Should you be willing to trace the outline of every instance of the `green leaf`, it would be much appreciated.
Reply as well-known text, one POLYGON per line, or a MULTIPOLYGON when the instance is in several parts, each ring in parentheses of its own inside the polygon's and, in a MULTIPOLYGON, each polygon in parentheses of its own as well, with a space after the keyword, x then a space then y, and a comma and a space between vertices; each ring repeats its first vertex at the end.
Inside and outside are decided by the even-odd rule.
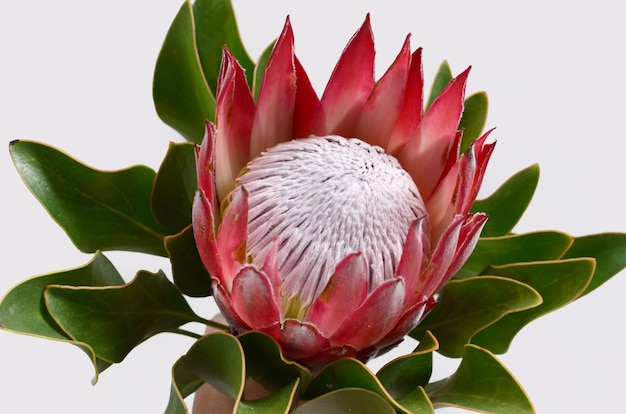
POLYGON ((275 44, 274 40, 262 53, 256 66, 254 70, 254 74, 252 86, 252 90, 254 94, 254 98, 257 102, 260 89, 267 65, 275 44))
POLYGON ((418 386, 412 391, 401 399, 397 399, 397 402, 411 413, 418 414, 434 414, 434 408, 432 403, 428 397, 425 390, 422 386, 418 386))
POLYGON ((472 95, 465 100, 463 112, 459 125, 459 129, 463 131, 463 136, 461 144, 460 152, 464 153, 475 139, 480 137, 486 122, 488 107, 488 98, 486 92, 480 92, 472 95))
POLYGON ((291 413, 298 400, 300 392, 300 379, 296 378, 293 382, 284 386, 281 390, 262 398, 255 400, 240 400, 236 407, 236 414, 242 414, 252 413, 261 414, 287 414, 291 413))
POLYGON ((225 44, 246 72, 248 84, 252 85, 253 80, 254 64, 247 53, 241 40, 232 6, 230 0, 196 0, 193 5, 193 16, 195 24, 195 33, 197 49, 203 72, 208 85, 214 96, 216 95, 217 80, 225 44))
POLYGON ((543 297, 543 303, 531 309, 507 315, 497 322, 478 333, 470 341, 495 353, 506 353, 514 337, 522 328, 535 319, 569 303, 580 296, 591 280, 595 267, 595 259, 584 258, 555 261, 515 264, 491 268, 488 273, 514 279, 533 287, 543 297))
POLYGON ((124 250, 141 252, 165 256, 163 241, 164 231, 153 216, 150 207, 150 194, 155 175, 154 171, 144 166, 137 166, 118 171, 106 172, 89 168, 59 151, 43 144, 27 141, 13 141, 10 146, 11 155, 17 169, 27 186, 54 219, 65 231, 76 246, 83 252, 92 253, 98 250, 124 250))
POLYGON ((112 264, 102 253, 98 252, 91 261, 82 267, 36 277, 25 281, 13 288, 0 303, 0 325, 5 329, 21 333, 53 339, 63 340, 70 339, 50 316, 45 305, 43 296, 46 286, 54 284, 61 284, 71 286, 111 286, 120 285, 125 282, 112 264))
POLYGON ((447 85, 453 78, 453 76, 449 65, 447 61, 443 61, 440 66, 435 76, 426 108, 427 109, 432 105, 433 101, 437 98, 447 85))
POLYGON ((244 350, 246 358, 246 370, 249 376, 255 380, 266 389, 271 392, 282 389, 289 384, 293 384, 297 378, 300 385, 301 383, 303 389, 307 388, 310 381, 311 374, 309 370, 295 362, 289 360, 284 357, 279 346, 275 340, 269 336, 260 332, 254 331, 249 331, 240 335, 238 338, 244 350))
POLYGON ((447 283, 441 293, 440 301, 428 315, 410 334, 413 338, 421 338, 428 330, 432 332, 438 340, 440 347, 438 352, 449 357, 460 357, 465 346, 475 334, 510 313, 528 309, 538 306, 542 301, 541 296, 530 286, 516 280, 492 276, 481 276, 465 279, 453 280, 447 283))
POLYGON ((198 377, 224 394, 237 401, 242 397, 246 377, 245 368, 245 357, 239 341, 233 335, 224 333, 213 333, 198 340, 186 355, 187 360, 192 370, 198 377))
POLYGON ((358 388, 371 391, 377 394, 386 400, 396 408, 400 413, 408 413, 408 411, 398 404, 390 395, 378 379, 364 364, 357 360, 352 358, 343 358, 332 363, 320 371, 312 380, 305 394, 305 399, 312 399, 318 397, 331 391, 349 388, 358 388))
POLYGON ((175 235, 165 237, 165 246, 171 261, 174 284, 186 295, 194 297, 205 297, 212 294, 211 283, 211 278, 203 264, 197 249, 195 242, 192 225, 188 225, 183 231, 175 235))
POLYGON ((489 217, 480 237, 495 237, 507 235, 519 221, 529 204, 533 196, 538 183, 540 170, 538 164, 535 164, 522 170, 511 177, 490 196, 483 200, 477 200, 472 207, 472 212, 485 212, 489 217))
POLYGON ((124 281, 115 268, 107 258, 98 251, 93 259, 83 267, 36 277, 25 281, 12 289, 0 303, 0 326, 9 331, 71 343, 80 347, 90 358, 96 370, 95 383, 98 373, 107 368, 110 364, 96 357, 95 353, 87 344, 75 341, 64 331, 50 315, 44 301, 44 291, 48 285, 60 284, 68 286, 87 286, 98 287, 122 285, 124 281))
POLYGON ((174 364, 172 375, 172 385, 169 402, 164 414, 180 414, 187 413, 187 409, 183 400, 205 382, 231 398, 237 402, 241 399, 246 379, 244 353, 239 342, 233 335, 217 332, 203 337, 196 341, 189 351, 174 364))
POLYGON ((200 143, 205 133, 205 122, 214 120, 215 113, 215 98, 209 87, 205 78, 196 46, 196 39, 193 12, 191 4, 187 1, 182 6, 169 29, 158 57, 156 64, 153 82, 153 97, 157 113, 162 120, 189 141, 200 143))
POLYGON ((432 352, 438 349, 439 345, 436 339, 431 333, 427 331, 417 347, 412 353, 399 357, 391 361, 381 368, 376 375, 381 383, 393 398, 398 400, 407 396, 419 386, 425 386, 428 382, 432 373, 432 352))
POLYGON ((194 374, 189 365, 186 356, 183 356, 175 363, 172 369, 172 382, 170 390, 170 394, 167 406, 165 410, 165 414, 190 414, 184 401, 185 398, 197 390, 200 386, 204 384, 204 381, 194 374))
POLYGON ((321 413, 328 414, 348 414, 352 413, 371 414, 395 414, 396 412, 390 404, 374 392, 363 389, 353 388, 346 388, 327 393, 304 404, 295 410, 294 414, 317 414, 321 413))
POLYGON ((171 235, 181 231, 191 223, 191 214, 193 198, 197 188, 197 183, 195 159, 195 145, 191 143, 170 143, 168 151, 161 165, 154 181, 151 198, 151 206, 156 218, 171 235))
POLYGON ((550 231, 546 231, 525 234, 486 238, 480 238, 472 254, 463 267, 457 274, 456 278, 470 277, 482 274, 491 265, 496 266, 515 263, 552 260, 560 258, 573 242, 573 237, 565 233, 550 231))
POLYGON ((109 287, 80 287, 56 285, 50 285, 46 288, 44 296, 48 310, 56 322, 72 339, 89 344, 99 358, 111 362, 120 362, 134 347, 155 334, 177 328, 181 325, 193 321, 201 321, 193 312, 178 290, 173 286, 162 272, 154 274, 141 270, 132 282, 121 286, 109 287))
POLYGON ((526 393, 509 371, 489 352, 473 345, 467 345, 464 350, 462 360, 456 372, 451 376, 443 380, 427 385, 426 390, 435 407, 442 406, 459 407, 489 413, 526 414, 534 414, 534 409, 526 393))
POLYGON ((600 286, 613 276, 623 270, 626 266, 626 234, 622 233, 604 233, 581 237, 577 237, 572 245, 565 254, 563 258, 591 257, 596 259, 596 268, 591 281, 582 295, 586 295, 600 286))

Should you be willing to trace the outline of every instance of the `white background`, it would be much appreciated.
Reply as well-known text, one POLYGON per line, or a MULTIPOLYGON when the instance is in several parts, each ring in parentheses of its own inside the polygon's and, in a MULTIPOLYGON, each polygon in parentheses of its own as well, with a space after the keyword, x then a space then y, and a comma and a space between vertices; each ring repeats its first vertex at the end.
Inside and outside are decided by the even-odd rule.
MULTIPOLYGON (((273 1, 235 1, 244 41, 253 59, 280 32, 286 14, 290 14, 295 31, 297 52, 320 93, 344 45, 370 10, 377 44, 377 74, 381 75, 400 48, 406 34, 411 31, 413 48, 424 46, 424 71, 428 84, 441 61, 447 58, 455 74, 472 64, 468 92, 488 90, 491 108, 487 126, 496 126, 497 145, 481 194, 487 195, 512 174, 538 161, 543 170, 537 195, 517 231, 556 229, 579 235, 609 231, 626 231, 624 212, 624 124, 626 84, 623 40, 626 34, 620 2, 572 2, 563 7, 546 2, 430 2, 372 1, 350 2, 320 0, 307 2, 273 1)), ((151 98, 152 69, 164 36, 181 4, 180 0, 91 2, 30 0, 0 3, 0 144, 6 148, 11 140, 23 138, 46 142, 97 168, 112 169, 143 163, 157 169, 170 141, 181 139, 156 117, 151 98)), ((533 323, 519 334, 508 354, 500 357, 528 391, 539 413, 615 413, 622 404, 626 367, 625 301, 626 283, 623 273, 589 296, 533 323)), ((58 412, 69 413, 162 413, 170 390, 170 366, 192 344, 189 338, 161 335, 134 350, 123 363, 106 370, 95 387, 89 384, 93 371, 83 352, 71 346, 0 331, 0 411, 16 413, 58 412)), ((79 253, 23 185, 5 148, 0 155, 0 244, 0 295, 30 276, 85 264, 91 256, 79 253)), ((110 257, 128 280, 138 268, 167 270, 167 262, 142 255, 111 253, 110 257)), ((210 317, 207 300, 193 303, 199 311, 210 317)), ((447 375, 445 363, 434 375, 447 375)))

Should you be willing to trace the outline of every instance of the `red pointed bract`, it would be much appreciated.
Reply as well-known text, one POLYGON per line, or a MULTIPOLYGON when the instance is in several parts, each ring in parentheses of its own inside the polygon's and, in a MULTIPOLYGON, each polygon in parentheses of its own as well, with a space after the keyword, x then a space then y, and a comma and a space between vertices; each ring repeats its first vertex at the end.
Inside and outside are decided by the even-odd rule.
POLYGON ((360 115, 354 135, 371 144, 385 148, 388 144, 389 137, 403 106, 411 55, 409 37, 408 35, 398 56, 384 75, 373 87, 372 91, 360 115))
POLYGON ((281 344, 281 348, 284 354, 295 360, 299 360, 312 357, 321 351, 330 347, 330 341, 321 334, 314 325, 293 319, 287 319, 279 325, 277 324, 261 330, 271 336, 281 344))
POLYGON ((311 135, 311 129, 314 115, 319 111, 319 99, 306 73, 299 60, 294 56, 296 83, 296 97, 293 118, 293 138, 304 138, 311 135))
POLYGON ((206 133, 201 146, 196 146, 196 169, 197 173, 198 189, 203 191, 205 195, 213 207, 215 204, 215 198, 216 194, 215 189, 215 148, 216 128, 212 123, 208 122, 206 124, 206 133))
POLYGON ((401 315, 405 293, 405 286, 402 278, 388 280, 373 291, 364 303, 350 315, 345 320, 330 339, 333 344, 346 344, 358 349, 364 348, 380 340, 385 334, 391 330, 401 315))
POLYGON ((232 192, 232 198, 223 218, 217 240, 217 248, 222 268, 222 281, 225 285, 227 289, 231 289, 233 279, 241 267, 246 261, 247 254, 246 249, 248 214, 248 205, 246 192, 241 186, 232 192))
POLYGON ((423 96, 423 78, 421 54, 422 50, 420 47, 411 55, 411 59, 402 107, 395 124, 394 128, 390 134, 388 143, 386 147, 388 153, 395 155, 404 146, 418 126, 422 118, 423 96))
POLYGON ((231 291, 231 299, 232 307, 236 314, 249 326, 255 327, 255 329, 262 329, 280 322, 280 312, 278 308, 279 301, 276 293, 266 275, 251 266, 244 266, 234 279, 231 291))
POLYGON ((446 272, 444 277, 435 290, 437 291, 442 288, 445 283, 457 273, 469 257, 473 250, 478 240, 481 231, 487 220, 487 216, 482 213, 476 213, 467 218, 461 229, 455 255, 446 272))
POLYGON ((448 149, 453 145, 462 112, 465 86, 469 72, 469 68, 454 79, 450 83, 435 100, 422 119, 413 135, 397 155, 400 162, 413 178, 421 192, 427 197, 437 183, 437 179, 441 174, 446 164, 448 149))
POLYGON ((462 225, 465 220, 465 216, 457 215, 443 234, 439 240, 436 246, 424 275, 426 282, 422 289, 422 295, 429 297, 437 293, 437 288, 444 280, 456 253, 457 248, 462 225))
POLYGON ((374 345, 378 348, 384 348, 397 343, 399 341, 411 331, 423 318, 427 310, 428 297, 423 297, 422 299, 415 302, 407 309, 404 312, 391 330, 379 341, 374 345))
POLYGON ((296 95, 296 82, 293 43, 294 43, 293 34, 289 18, 287 18, 282 32, 269 59, 260 89, 251 137, 249 158, 255 158, 264 150, 292 138, 293 115, 296 95))
POLYGON ((232 54, 228 50, 224 49, 221 71, 220 75, 221 81, 219 85, 216 104, 216 120, 218 133, 216 137, 215 150, 216 163, 215 170, 217 193, 220 199, 224 198, 230 189, 232 182, 249 159, 251 133, 255 110, 255 106, 243 70, 232 54))
POLYGON ((222 269, 217 250, 217 242, 215 233, 214 214, 212 206, 202 190, 199 190, 195 196, 192 208, 192 220, 194 236, 199 255, 205 267, 212 278, 222 279, 222 269))
POLYGON ((413 222, 407 233, 407 238, 404 245, 403 252, 396 274, 405 280, 406 286, 406 294, 405 305, 409 306, 414 299, 415 294, 419 296, 426 281, 423 272, 423 267, 427 261, 426 259, 430 251, 430 245, 428 225, 426 218, 422 218, 413 222))
POLYGON ((313 303, 311 308, 305 317, 305 321, 312 323, 327 337, 333 334, 345 318, 364 302, 369 292, 368 279, 366 264, 361 254, 354 254, 347 257, 339 263, 334 273, 323 292, 313 303))
POLYGON ((371 29, 369 14, 362 26, 349 42, 342 54, 331 76, 320 102, 320 109, 314 120, 312 133, 316 135, 336 135, 349 136, 354 131, 358 118, 374 84, 374 60, 375 54, 373 36, 371 29))

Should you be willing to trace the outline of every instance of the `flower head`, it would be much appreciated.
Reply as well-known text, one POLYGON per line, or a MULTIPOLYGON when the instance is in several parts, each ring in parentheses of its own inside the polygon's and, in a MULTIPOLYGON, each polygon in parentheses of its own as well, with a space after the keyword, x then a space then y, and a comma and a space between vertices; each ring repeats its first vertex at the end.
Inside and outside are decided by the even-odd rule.
POLYGON ((346 355, 366 360, 396 345, 436 303, 436 294, 458 270, 472 251, 487 216, 469 213, 494 145, 485 142, 488 134, 476 140, 463 154, 459 154, 462 131, 457 131, 463 108, 465 85, 469 69, 454 79, 424 113, 421 49, 411 52, 408 36, 397 58, 378 82, 374 80, 374 44, 368 16, 344 51, 320 99, 294 53, 293 32, 288 18, 268 63, 256 103, 241 68, 229 51, 225 49, 218 82, 216 125, 208 123, 206 136, 197 153, 199 191, 193 206, 193 230, 202 260, 212 277, 214 297, 235 333, 256 329, 275 337, 287 356, 315 368, 346 355))

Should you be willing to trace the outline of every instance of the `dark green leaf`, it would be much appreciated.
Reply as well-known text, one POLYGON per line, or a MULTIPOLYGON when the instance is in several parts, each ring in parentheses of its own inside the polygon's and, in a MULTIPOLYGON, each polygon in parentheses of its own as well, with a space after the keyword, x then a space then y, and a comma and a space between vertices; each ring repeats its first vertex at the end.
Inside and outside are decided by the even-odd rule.
POLYGON ((205 132, 205 121, 214 119, 215 113, 215 98, 208 85, 201 66, 196 44, 192 7, 189 2, 185 2, 173 22, 167 34, 157 60, 153 82, 153 97, 156 110, 159 116, 165 123, 179 132, 186 139, 197 143, 201 142, 205 132))
POLYGON ((95 382, 98 373, 107 368, 110 364, 98 358, 90 347, 86 344, 75 341, 62 329, 50 315, 44 301, 44 291, 48 285, 59 284, 70 286, 113 286, 122 285, 124 281, 115 268, 105 256, 98 252, 90 262, 82 267, 56 273, 41 276, 30 279, 13 288, 0 303, 0 326, 4 329, 15 332, 51 339, 69 342, 78 346, 90 357, 96 370, 95 382))
POLYGON ((427 109, 432 105, 433 101, 437 98, 447 85, 453 78, 453 76, 449 65, 447 61, 443 61, 440 66, 434 79, 430 94, 426 108, 427 109))
POLYGON ((477 200, 472 207, 472 212, 483 212, 487 214, 489 218, 481 234, 482 237, 495 237, 507 235, 517 223, 528 206, 534 194, 539 178, 539 166, 536 163, 512 176, 490 196, 483 200, 477 200))
POLYGON ((327 393, 306 403, 297 409, 294 414, 348 414, 352 413, 369 414, 395 414, 396 412, 390 404, 374 392, 363 389, 353 388, 346 388, 327 393))
POLYGON ((189 351, 175 363, 172 373, 172 386, 168 406, 165 411, 166 414, 180 414, 187 413, 187 409, 183 400, 205 382, 231 398, 237 402, 241 399, 246 378, 245 369, 244 353, 239 342, 234 336, 224 333, 214 333, 203 337, 196 341, 189 351))
POLYGON ((565 233, 549 231, 489 238, 480 238, 472 254, 463 267, 455 276, 459 278, 480 275, 491 265, 498 266, 513 263, 553 260, 560 258, 573 242, 573 237, 565 233))
POLYGON ((212 294, 211 283, 211 278, 203 264, 196 247, 192 226, 190 224, 180 233, 165 238, 165 246, 171 261, 174 284, 185 294, 194 297, 204 297, 212 294))
POLYGON ((402 398, 397 400, 399 404, 411 413, 416 414, 434 414, 434 408, 432 403, 426 394, 425 390, 422 386, 418 386, 412 391, 408 394, 402 398))
POLYGON ((16 332, 38 336, 52 339, 65 340, 69 338, 50 316, 45 305, 43 296, 46 286, 53 284, 60 284, 70 286, 111 286, 122 285, 124 281, 115 268, 105 256, 98 252, 90 262, 82 267, 41 276, 26 280, 11 290, 0 303, 0 324, 3 328, 16 332))
POLYGON ((53 285, 47 286, 44 296, 48 310, 56 322, 72 339, 89 344, 99 358, 111 362, 119 362, 136 346, 148 338, 158 333, 174 329, 185 323, 199 320, 177 289, 173 286, 162 272, 154 274, 141 270, 132 282, 122 286, 108 287, 80 287, 53 285))
POLYGON ((204 381, 194 374, 189 365, 186 356, 183 356, 175 363, 172 369, 172 382, 170 390, 170 394, 167 406, 165 410, 165 414, 190 414, 184 401, 185 398, 197 390, 200 386, 204 384, 204 381))
POLYGON ((404 398, 414 391, 417 387, 426 385, 430 379, 432 372, 432 352, 438 349, 439 345, 436 339, 431 333, 427 331, 416 349, 412 353, 397 358, 391 361, 381 368, 376 375, 382 384, 392 397, 397 400, 404 398))
POLYGON ((89 168, 59 151, 43 144, 27 141, 14 141, 9 148, 17 169, 28 187, 49 213, 67 233, 75 245, 83 252, 92 253, 98 250, 122 250, 135 251, 166 256, 163 241, 164 231, 153 216, 150 207, 150 194, 155 176, 154 171, 144 166, 137 166, 115 172, 105 172, 89 168))
POLYGON ((534 288, 543 297, 543 303, 537 307, 505 316, 500 320, 477 334, 472 338, 471 342, 486 348, 495 353, 503 353, 507 351, 514 337, 522 328, 533 320, 545 314, 565 305, 580 296, 591 280, 595 266, 595 260, 586 258, 555 261, 514 264, 490 269, 489 273, 517 280, 534 288))
POLYGON ((249 331, 239 336, 238 338, 244 350, 246 358, 246 370, 249 376, 254 379, 266 389, 271 392, 281 389, 298 379, 303 388, 306 389, 310 381, 310 371, 295 362, 288 360, 283 356, 279 346, 274 339, 262 333, 254 331, 249 331))
POLYGON ((605 233, 581 237, 577 237, 572 245, 562 258, 591 257, 596 258, 596 268, 592 279, 583 294, 586 295, 597 288, 613 276, 623 270, 626 265, 626 234, 622 233, 605 233))
POLYGON ((275 40, 263 51, 256 66, 254 70, 254 76, 252 86, 252 90, 254 94, 255 101, 257 100, 267 64, 268 64, 269 58, 273 50, 275 44, 275 40))
POLYGON ((236 407, 236 414, 281 414, 279 413, 287 414, 291 413, 295 406, 298 400, 300 392, 300 379, 296 378, 292 383, 286 385, 280 390, 265 397, 255 400, 240 400, 236 407))
POLYGON ((196 0, 193 5, 193 15, 195 26, 196 43, 200 61, 207 84, 215 97, 217 80, 221 63, 223 49, 226 45, 247 73, 248 84, 252 85, 253 78, 254 64, 246 52, 241 40, 232 6, 230 0, 196 0))
POLYGON ((195 146, 191 143, 170 143, 168 151, 160 167, 155 179, 151 197, 151 206, 156 218, 171 235, 181 231, 191 223, 191 213, 193 198, 197 188, 197 182, 195 160, 195 146))
POLYGON ((456 372, 451 376, 443 380, 427 385, 426 390, 435 407, 440 406, 448 406, 459 407, 489 413, 526 414, 534 414, 534 409, 526 393, 516 380, 500 362, 489 352, 474 345, 467 345, 464 350, 462 360, 456 372))
POLYGON ((389 394, 378 379, 364 364, 357 360, 352 358, 345 358, 336 361, 327 366, 313 378, 305 394, 305 399, 312 399, 329 392, 342 389, 357 388, 371 391, 377 394, 386 400, 396 408, 400 413, 408 413, 408 411, 398 404, 389 394))
POLYGON ((421 338, 427 330, 431 331, 439 341, 439 352, 444 355, 452 357, 458 357, 462 354, 464 345, 478 332, 497 321, 505 315, 538 306, 542 301, 541 296, 531 287, 516 280, 490 276, 482 276, 449 281, 442 291, 440 301, 428 315, 410 334, 413 338, 421 338))
POLYGON ((480 137, 486 122, 488 107, 488 98, 486 92, 479 92, 467 98, 464 103, 464 110, 459 125, 459 129, 463 131, 463 135, 460 152, 465 152, 472 142, 476 139, 480 137))
POLYGON ((239 341, 232 335, 224 333, 214 333, 199 339, 186 355, 191 370, 201 379, 237 402, 242 396, 246 376, 245 369, 245 357, 239 341))

